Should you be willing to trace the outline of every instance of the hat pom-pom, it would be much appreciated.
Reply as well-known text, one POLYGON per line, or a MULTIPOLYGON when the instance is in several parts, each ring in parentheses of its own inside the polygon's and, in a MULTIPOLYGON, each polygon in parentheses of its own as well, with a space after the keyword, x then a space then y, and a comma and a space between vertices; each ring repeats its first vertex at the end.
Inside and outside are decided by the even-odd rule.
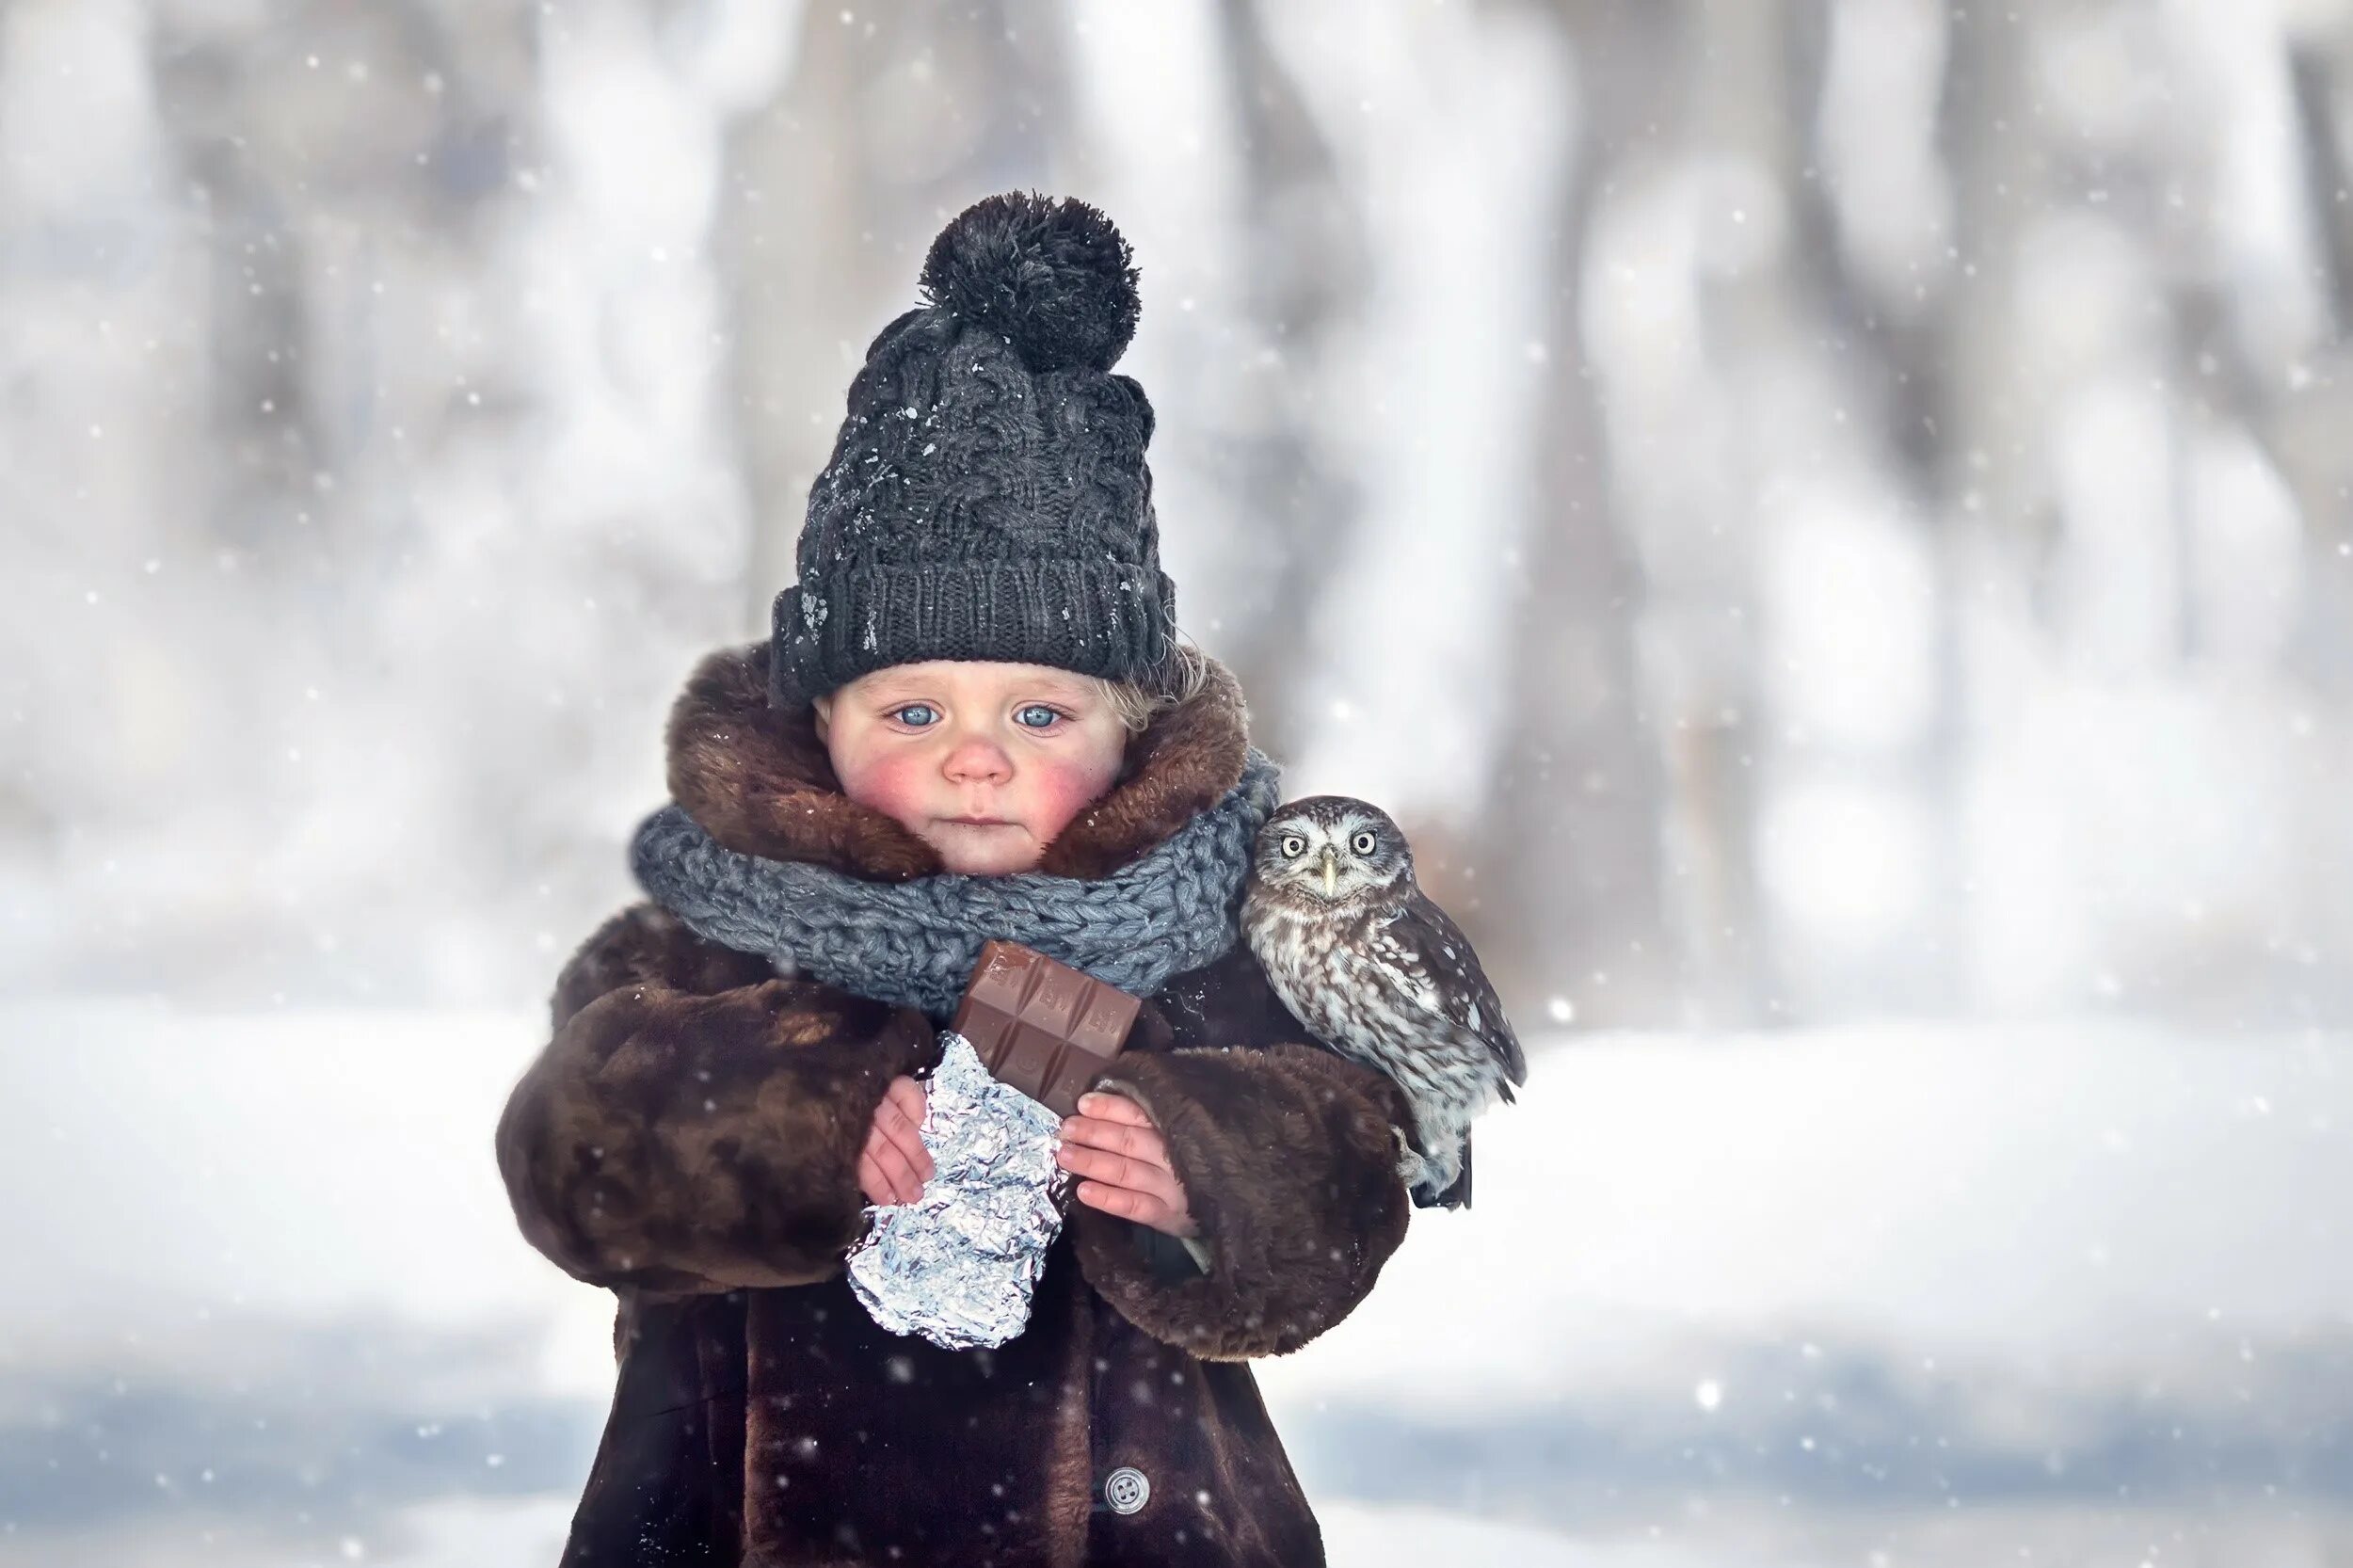
POLYGON ((1005 336, 1033 375, 1081 365, 1108 372, 1133 336, 1141 308, 1129 246, 1101 211, 1076 200, 1009 192, 986 198, 965 210, 936 236, 924 262, 920 281, 929 304, 1005 336))

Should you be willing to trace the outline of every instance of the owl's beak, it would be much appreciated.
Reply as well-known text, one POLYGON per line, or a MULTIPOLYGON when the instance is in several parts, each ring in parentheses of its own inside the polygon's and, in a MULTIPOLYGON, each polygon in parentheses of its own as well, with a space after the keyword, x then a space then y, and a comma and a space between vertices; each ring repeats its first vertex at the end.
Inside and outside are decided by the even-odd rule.
POLYGON ((1335 896, 1337 878, 1337 853, 1328 845, 1321 851, 1321 861, 1323 886, 1327 898, 1335 896))

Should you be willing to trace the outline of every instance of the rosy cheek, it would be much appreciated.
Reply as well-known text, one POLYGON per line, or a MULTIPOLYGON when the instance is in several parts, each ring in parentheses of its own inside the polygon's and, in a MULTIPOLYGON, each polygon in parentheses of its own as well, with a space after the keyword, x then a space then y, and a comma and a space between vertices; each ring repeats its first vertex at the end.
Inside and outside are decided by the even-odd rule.
POLYGON ((912 830, 927 825, 932 813, 929 779, 937 772, 915 756, 904 754, 836 759, 836 770, 847 797, 892 818, 912 830))
POLYGON ((1033 836, 1042 842, 1053 840, 1080 810, 1099 797, 1116 774, 1116 759, 1106 762, 1097 760, 1075 764, 1058 760, 1032 764, 1031 826, 1033 836))

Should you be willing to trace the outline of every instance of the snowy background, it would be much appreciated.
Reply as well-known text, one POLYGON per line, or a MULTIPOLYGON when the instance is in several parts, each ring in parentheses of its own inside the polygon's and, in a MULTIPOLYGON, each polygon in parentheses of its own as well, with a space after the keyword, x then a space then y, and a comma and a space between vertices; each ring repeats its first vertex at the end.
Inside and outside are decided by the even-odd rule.
POLYGON ((1371 1304, 1263 1378, 1341 1563, 2321 1565, 2353 1560, 2353 4, 2345 0, 1013 0, 804 7, 775 0, 8 0, 0 12, 0 1564, 551 1561, 610 1391, 609 1309, 514 1236, 488 1144, 563 954, 628 894, 621 841, 662 793, 661 718, 699 652, 759 635, 867 339, 905 304, 930 235, 976 196, 1022 185, 1095 200, 1137 246, 1159 507, 1186 629, 1240 671, 1294 792, 1345 789, 1395 809, 1532 1042, 1528 1100, 1481 1131, 1481 1208, 1420 1221, 1371 1304))

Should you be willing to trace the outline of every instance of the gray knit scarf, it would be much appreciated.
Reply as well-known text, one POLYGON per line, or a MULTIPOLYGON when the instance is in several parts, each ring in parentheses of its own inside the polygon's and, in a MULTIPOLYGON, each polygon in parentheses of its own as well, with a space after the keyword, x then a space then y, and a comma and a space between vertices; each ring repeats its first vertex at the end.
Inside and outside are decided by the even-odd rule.
POLYGON ((1031 872, 991 877, 943 873, 890 885, 866 881, 809 864, 738 854, 720 845, 675 804, 652 814, 633 837, 632 867, 646 893, 699 935, 735 950, 761 954, 843 991, 945 1016, 952 1012, 987 937, 1018 941, 1142 998, 1153 995, 1171 978, 1216 960, 1237 940, 1239 906, 1257 833, 1278 801, 1278 772, 1271 761, 1253 748, 1237 787, 1165 841, 1102 879, 1083 880, 1031 872))

